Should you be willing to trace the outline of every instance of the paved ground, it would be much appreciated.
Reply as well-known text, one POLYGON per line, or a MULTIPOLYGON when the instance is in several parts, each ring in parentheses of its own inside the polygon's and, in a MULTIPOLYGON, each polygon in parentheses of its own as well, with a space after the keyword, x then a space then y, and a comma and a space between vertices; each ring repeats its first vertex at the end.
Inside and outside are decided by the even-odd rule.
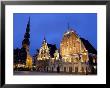
POLYGON ((73 73, 63 73, 59 72, 61 73, 54 72, 50 72, 46 73, 48 72, 43 72, 31 71, 14 71, 14 75, 84 75, 86 74, 77 73, 79 74, 73 73))

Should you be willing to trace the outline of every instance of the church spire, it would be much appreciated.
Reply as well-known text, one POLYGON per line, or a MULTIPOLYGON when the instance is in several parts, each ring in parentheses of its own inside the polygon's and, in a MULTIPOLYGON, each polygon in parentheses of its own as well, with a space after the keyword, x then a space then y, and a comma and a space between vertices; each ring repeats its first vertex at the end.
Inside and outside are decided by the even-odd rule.
POLYGON ((30 16, 27 24, 26 32, 30 32, 30 16))
POLYGON ((27 24, 26 31, 24 36, 24 40, 22 41, 22 45, 27 44, 25 45, 30 45, 30 41, 29 40, 30 36, 29 31, 30 33, 30 16, 27 24))
POLYGON ((67 25, 68 25, 68 29, 69 31, 70 27, 69 21, 67 25))
POLYGON ((46 39, 44 35, 43 43, 44 42, 46 42, 46 39))

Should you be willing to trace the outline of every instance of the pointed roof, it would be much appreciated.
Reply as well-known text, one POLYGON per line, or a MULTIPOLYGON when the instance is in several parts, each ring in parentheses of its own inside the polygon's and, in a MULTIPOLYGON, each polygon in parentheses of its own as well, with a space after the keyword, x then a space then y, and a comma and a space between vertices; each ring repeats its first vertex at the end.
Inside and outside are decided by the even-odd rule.
POLYGON ((42 44, 45 43, 46 43, 46 39, 44 35, 44 38, 42 44))
POLYGON ((87 51, 88 49, 88 52, 93 54, 97 54, 97 50, 91 45, 89 41, 83 38, 80 38, 84 45, 86 49, 87 51))
POLYGON ((27 24, 26 32, 29 32, 30 30, 30 16, 27 24))
POLYGON ((29 18, 27 26, 30 26, 30 15, 29 18))
POLYGON ((68 21, 67 26, 67 31, 63 34, 69 34, 71 32, 76 32, 73 30, 74 29, 70 27, 70 23, 68 21))
POLYGON ((71 33, 74 33, 78 38, 79 36, 76 31, 72 28, 71 29, 69 22, 68 24, 68 28, 66 32, 65 30, 64 36, 66 36, 71 33))
POLYGON ((49 51, 51 57, 53 58, 54 56, 55 50, 57 50, 57 48, 55 44, 51 44, 47 43, 48 46, 50 50, 49 49, 50 53, 49 51))
POLYGON ((46 40, 45 35, 43 41, 47 42, 46 41, 46 40))
POLYGON ((22 42, 22 46, 24 44, 30 45, 30 41, 29 40, 30 36, 29 31, 30 33, 30 16, 27 24, 25 35, 24 33, 24 38, 22 42))

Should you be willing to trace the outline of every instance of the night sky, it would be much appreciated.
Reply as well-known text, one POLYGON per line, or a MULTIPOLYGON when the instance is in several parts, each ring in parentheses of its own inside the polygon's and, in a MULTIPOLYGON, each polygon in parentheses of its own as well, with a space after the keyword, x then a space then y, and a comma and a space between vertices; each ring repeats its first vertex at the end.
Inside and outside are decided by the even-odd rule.
POLYGON ((74 31, 75 30, 79 36, 84 38, 88 40, 93 46, 96 50, 97 48, 97 14, 95 13, 35 13, 37 14, 33 13, 14 13, 13 18, 14 24, 13 22, 14 32, 14 48, 21 48, 22 46, 22 40, 24 39, 24 35, 26 30, 26 27, 30 16, 30 53, 31 55, 35 54, 36 50, 40 48, 44 37, 44 35, 48 43, 55 44, 56 44, 57 48, 60 48, 60 42, 62 38, 65 31, 67 31, 68 27, 68 22, 71 29, 72 27, 74 31))

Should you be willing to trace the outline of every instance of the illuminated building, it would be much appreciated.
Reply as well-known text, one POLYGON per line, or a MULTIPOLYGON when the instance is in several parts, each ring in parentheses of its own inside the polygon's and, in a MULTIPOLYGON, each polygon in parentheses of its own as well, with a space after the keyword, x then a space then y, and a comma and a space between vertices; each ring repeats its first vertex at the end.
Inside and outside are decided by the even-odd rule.
POLYGON ((60 53, 62 57, 62 58, 64 61, 65 62, 77 62, 79 60, 83 62, 86 62, 88 59, 88 53, 85 47, 79 37, 74 31, 70 30, 68 30, 64 35, 62 40, 60 44, 60 53))
POLYGON ((85 72, 86 74, 87 68, 89 72, 90 71, 89 66, 85 63, 87 63, 89 59, 88 55, 88 51, 85 47, 79 36, 77 35, 75 31, 72 30, 74 29, 70 29, 65 33, 64 34, 62 40, 60 44, 60 52, 62 59, 63 63, 62 61, 62 65, 61 70, 67 72, 85 72))
MULTIPOLYGON (((84 39, 79 37, 73 29, 69 29, 68 31, 64 33, 63 37, 60 44, 60 54, 59 51, 56 49, 53 54, 53 55, 54 56, 50 55, 50 50, 52 53, 51 47, 48 46, 51 46, 47 43, 45 38, 44 38, 41 48, 40 48, 38 56, 36 57, 37 61, 36 66, 39 72, 40 71, 52 71, 53 73, 53 71, 57 72, 56 71, 62 72, 79 73, 83 73, 85 74, 90 72, 91 74, 92 69, 91 69, 93 65, 91 65, 89 64, 90 58, 89 56, 91 55, 93 58, 93 55, 95 55, 94 58, 96 55, 96 53, 94 54, 94 52, 92 51, 95 51, 92 46, 90 46, 89 42, 86 42, 88 41, 84 39), (85 46, 86 45, 88 46, 85 46)), ((92 60, 95 62, 96 60, 96 58, 92 60)), ((96 66, 95 64, 94 66, 96 66)))
POLYGON ((56 46, 51 44, 49 44, 47 43, 45 37, 44 40, 43 40, 41 48, 40 47, 39 52, 36 58, 37 59, 36 62, 36 69, 39 71, 55 71, 56 70, 56 66, 58 66, 59 54, 57 49, 56 51, 56 46))
POLYGON ((45 60, 50 58, 49 49, 48 45, 47 44, 45 37, 42 43, 42 46, 41 47, 38 55, 37 60, 45 60))
POLYGON ((27 53, 26 64, 26 68, 27 66, 30 70, 32 67, 32 57, 28 54, 27 53))
POLYGON ((50 58, 49 48, 46 41, 45 36, 44 39, 42 43, 42 45, 37 56, 36 57, 37 61, 36 59, 36 69, 39 71, 45 71, 46 67, 49 66, 49 62, 50 58))

